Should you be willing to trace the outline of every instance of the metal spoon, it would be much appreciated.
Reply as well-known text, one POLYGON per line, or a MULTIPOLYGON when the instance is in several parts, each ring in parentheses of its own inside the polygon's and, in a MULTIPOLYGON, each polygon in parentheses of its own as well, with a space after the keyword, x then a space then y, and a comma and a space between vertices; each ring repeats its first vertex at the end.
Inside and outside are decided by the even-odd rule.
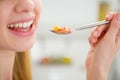
MULTIPOLYGON (((88 24, 84 25, 81 26, 81 27, 74 29, 77 31, 86 29, 94 27, 98 27, 99 25, 103 25, 109 23, 110 21, 103 20, 101 21, 100 21, 88 24)), ((54 31, 55 30, 49 30, 54 33, 59 34, 65 35, 66 34, 70 34, 72 32, 67 32, 63 33, 62 31, 62 33, 54 31)))
POLYGON ((78 30, 89 29, 87 28, 98 27, 99 25, 103 25, 109 23, 110 21, 109 21, 104 20, 100 21, 88 24, 84 25, 81 26, 81 27, 74 29, 78 31, 78 30))

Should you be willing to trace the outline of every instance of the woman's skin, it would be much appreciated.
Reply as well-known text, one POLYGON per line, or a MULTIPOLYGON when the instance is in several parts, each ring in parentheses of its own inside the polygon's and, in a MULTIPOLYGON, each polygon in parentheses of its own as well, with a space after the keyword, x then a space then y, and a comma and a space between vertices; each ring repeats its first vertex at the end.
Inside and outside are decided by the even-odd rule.
POLYGON ((89 42, 91 46, 91 48, 88 54, 88 56, 86 62, 87 76, 87 80, 107 80, 108 74, 110 67, 111 64, 114 58, 120 47, 120 13, 117 13, 111 12, 106 16, 106 20, 110 20, 110 23, 109 24, 98 27, 94 30, 93 31, 90 36, 89 38, 89 42))
POLYGON ((21 52, 27 50, 31 48, 34 42, 35 36, 36 28, 39 18, 41 7, 40 0, 0 0, 0 32, 0 80, 12 80, 12 75, 15 53, 17 52, 21 52))
MULTIPOLYGON (((21 52, 27 50, 31 48, 34 42, 37 23, 38 23, 41 7, 40 0, 0 0, 0 31, 1 29, 0 34, 0 80, 12 80, 13 66, 14 62, 15 52, 21 52)), ((89 39, 90 44, 91 46, 91 50, 90 50, 86 61, 87 75, 87 80, 107 80, 108 72, 111 64, 114 58, 114 57, 120 46, 120 30, 119 32, 120 26, 120 13, 109 13, 106 19, 111 21, 109 24, 101 26, 95 29, 92 33, 89 39)))

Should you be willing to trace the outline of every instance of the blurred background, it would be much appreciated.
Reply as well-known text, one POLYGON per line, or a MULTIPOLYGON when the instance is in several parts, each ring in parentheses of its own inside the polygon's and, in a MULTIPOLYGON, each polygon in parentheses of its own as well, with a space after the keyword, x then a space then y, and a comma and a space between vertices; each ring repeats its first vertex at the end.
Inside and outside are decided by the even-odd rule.
MULTIPOLYGON (((89 23, 98 21, 103 20, 107 12, 112 11, 116 11, 116 12, 120 10, 120 0, 41 0, 42 4, 42 13, 40 19, 39 25, 37 33, 37 37, 36 42, 31 50, 32 64, 32 70, 33 80, 86 80, 86 74, 85 63, 86 57, 90 47, 88 41, 88 37, 92 29, 83 30, 79 31, 74 31, 74 29, 79 27, 82 25, 89 23), (73 31, 73 33, 68 35, 58 35, 50 32, 50 30, 56 25, 58 25, 62 27, 65 26, 70 27, 73 31)), ((111 67, 111 69, 109 73, 109 80, 120 80, 120 72, 119 68, 120 64, 119 62, 120 58, 120 54, 117 54, 117 56, 114 61, 111 67)))

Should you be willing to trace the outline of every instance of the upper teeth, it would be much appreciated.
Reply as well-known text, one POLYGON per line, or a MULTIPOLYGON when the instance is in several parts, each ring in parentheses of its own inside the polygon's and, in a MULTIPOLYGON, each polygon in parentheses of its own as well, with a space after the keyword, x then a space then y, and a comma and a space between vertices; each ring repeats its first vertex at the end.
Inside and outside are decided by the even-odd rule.
POLYGON ((21 23, 23 22, 14 24, 9 24, 8 27, 13 28, 26 28, 30 27, 30 26, 33 22, 33 20, 28 22, 25 22, 21 23))

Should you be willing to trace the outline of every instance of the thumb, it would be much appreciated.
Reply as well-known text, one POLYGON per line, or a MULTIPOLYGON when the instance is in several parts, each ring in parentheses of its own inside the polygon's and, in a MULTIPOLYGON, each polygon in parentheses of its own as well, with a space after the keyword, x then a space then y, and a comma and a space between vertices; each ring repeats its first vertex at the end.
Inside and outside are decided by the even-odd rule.
POLYGON ((120 13, 117 13, 117 15, 116 13, 110 23, 109 28, 105 36, 109 38, 109 39, 113 38, 111 39, 116 39, 117 34, 120 28, 120 13))

